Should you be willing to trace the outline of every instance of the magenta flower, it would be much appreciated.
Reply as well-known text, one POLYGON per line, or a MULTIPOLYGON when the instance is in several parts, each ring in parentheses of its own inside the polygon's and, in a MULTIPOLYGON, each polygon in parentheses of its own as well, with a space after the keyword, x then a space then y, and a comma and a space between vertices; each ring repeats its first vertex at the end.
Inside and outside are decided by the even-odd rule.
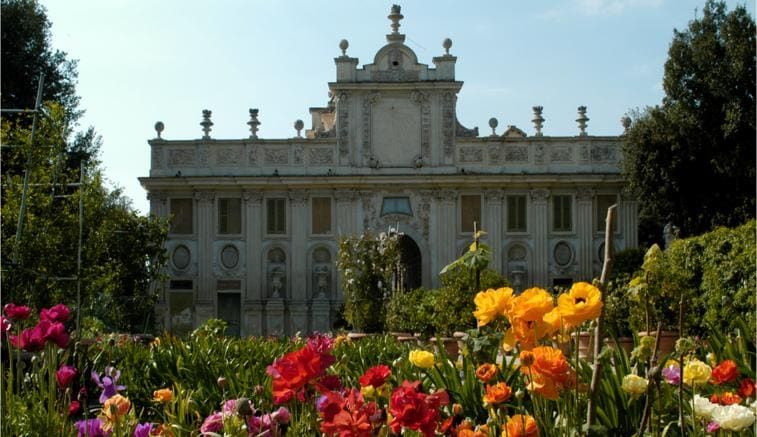
POLYGON ((713 433, 717 432, 720 428, 720 426, 717 422, 713 421, 708 424, 706 429, 707 433, 713 433))
POLYGON ((59 387, 64 388, 70 385, 77 373, 77 369, 75 367, 67 365, 62 365, 56 373, 56 377, 59 387))
MULTIPOLYGON (((59 322, 52 322, 45 320, 41 320, 38 325, 39 326, 45 324, 46 328, 43 335, 44 335, 45 340, 54 343, 59 347, 63 349, 67 346, 70 338, 63 324, 59 322)), ((44 329, 41 326, 40 329, 44 329)))
POLYGON ((149 437, 151 431, 152 431, 153 427, 152 423, 146 423, 142 424, 138 424, 135 429, 133 435, 133 437, 149 437))
POLYGON ((3 311, 8 318, 15 321, 24 320, 28 318, 31 314, 31 310, 28 306, 18 305, 13 303, 9 303, 5 305, 5 306, 3 311))
POLYGON ((78 413, 81 407, 80 401, 74 400, 69 405, 68 409, 68 413, 70 416, 74 415, 78 413))
POLYGON ((282 424, 288 424, 291 418, 291 415, 289 411, 286 407, 280 407, 279 409, 271 414, 272 419, 276 422, 282 424))
POLYGON ((104 404, 106 400, 115 395, 121 390, 125 390, 126 386, 116 384, 122 373, 111 366, 107 366, 104 373, 101 378, 99 374, 95 371, 92 372, 92 379, 96 384, 99 387, 103 390, 99 398, 99 403, 104 404))
POLYGON ((17 347, 30 352, 37 352, 43 350, 45 342, 44 333, 38 326, 31 328, 27 328, 23 330, 19 336, 10 336, 11 345, 12 344, 17 347))
POLYGON ((675 385, 679 385, 681 377, 680 367, 675 365, 669 365, 662 370, 662 374, 665 380, 668 384, 675 385))
POLYGON ((107 432, 102 429, 102 423, 100 419, 96 418, 94 419, 83 420, 75 422, 75 425, 78 431, 77 437, 81 437, 85 436, 92 437, 105 437, 111 435, 111 430, 107 431, 107 432))
POLYGON ((200 430, 202 434, 213 433, 217 433, 223 429, 223 414, 219 412, 215 412, 206 418, 201 426, 200 430))
POLYGON ((70 311, 68 307, 63 304, 58 304, 48 309, 42 309, 40 312, 40 320, 48 320, 51 322, 65 323, 68 320, 70 315, 70 311))

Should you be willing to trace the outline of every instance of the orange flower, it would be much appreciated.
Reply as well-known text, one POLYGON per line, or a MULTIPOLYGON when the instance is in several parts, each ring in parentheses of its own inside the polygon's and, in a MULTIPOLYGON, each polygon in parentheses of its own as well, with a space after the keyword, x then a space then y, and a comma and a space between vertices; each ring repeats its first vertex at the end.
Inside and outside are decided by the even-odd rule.
POLYGON ((712 369, 711 382, 718 385, 726 383, 734 380, 738 377, 739 373, 737 366, 735 362, 731 360, 724 360, 712 369))
POLYGON ((566 293, 561 294, 558 298, 558 309, 564 324, 570 327, 575 327, 580 325, 586 321, 598 318, 601 312, 602 306, 602 299, 601 292, 594 286, 585 282, 578 282, 573 284, 570 290, 566 293))
POLYGON ((542 321, 528 321, 516 318, 512 320, 511 326, 505 334, 503 341, 503 346, 507 352, 512 350, 516 344, 520 344, 521 348, 527 350, 533 348, 539 340, 553 334, 552 326, 542 321))
POLYGON ((539 434, 537 425, 535 420, 532 416, 516 414, 509 418, 506 424, 504 432, 502 433, 502 437, 537 437, 539 434))
POLYGON ((498 372, 498 368, 496 364, 491 364, 487 363, 479 366, 476 371, 476 377, 484 383, 488 383, 498 372))
POLYGON ((533 360, 533 364, 529 367, 523 366, 519 369, 529 380, 528 388, 548 399, 556 399, 564 388, 571 386, 575 383, 573 371, 570 367, 568 362, 560 350, 546 346, 532 348, 533 360))
POLYGON ((479 328, 495 320, 500 316, 507 314, 511 307, 513 299, 513 292, 512 288, 505 287, 494 290, 490 289, 477 293, 474 300, 477 309, 473 313, 477 320, 479 328))
POLYGON ((521 365, 524 366, 528 367, 532 365, 535 359, 535 358, 532 352, 527 350, 525 350, 520 353, 519 358, 521 365))
POLYGON ((719 404, 725 406, 741 403, 742 399, 739 395, 729 391, 719 394, 713 394, 710 398, 710 402, 714 404, 719 404))
POLYGON ((170 402, 173 397, 172 391, 168 388, 165 388, 157 390, 153 393, 154 397, 153 400, 157 402, 166 403, 170 402))
POLYGON ((509 314, 511 323, 515 319, 519 319, 531 322, 542 321, 543 317, 554 308, 554 299, 546 290, 538 288, 531 288, 526 290, 514 299, 511 310, 509 314))
POLYGON ((484 395, 483 399, 486 404, 491 405, 502 403, 508 400, 512 392, 511 388, 506 384, 506 383, 502 382, 491 386, 487 384, 484 395))
POLYGON ((102 411, 99 417, 103 423, 102 427, 106 432, 112 428, 114 422, 118 421, 119 419, 127 414, 131 406, 129 399, 119 394, 116 394, 106 400, 102 407, 102 411))

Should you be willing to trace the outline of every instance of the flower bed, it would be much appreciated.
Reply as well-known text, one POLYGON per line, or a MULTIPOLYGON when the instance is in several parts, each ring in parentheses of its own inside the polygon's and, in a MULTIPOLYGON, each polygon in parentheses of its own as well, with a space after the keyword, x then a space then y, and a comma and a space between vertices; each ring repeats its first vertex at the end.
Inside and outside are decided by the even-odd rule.
POLYGON ((16 354, 4 354, 2 435, 62 435, 163 436, 206 435, 250 436, 309 435, 372 436, 376 435, 541 436, 577 434, 615 435, 680 433, 679 415, 687 433, 753 435, 755 408, 754 368, 755 344, 751 333, 744 330, 738 336, 712 332, 705 342, 684 338, 671 355, 657 358, 653 337, 640 338, 630 356, 621 348, 604 348, 599 355, 598 391, 594 397, 595 419, 587 431, 585 418, 591 393, 592 364, 579 358, 570 334, 586 328, 602 312, 601 292, 589 283, 578 283, 557 298, 535 287, 516 296, 510 288, 483 290, 475 298, 478 329, 469 331, 458 359, 452 359, 432 344, 403 343, 390 336, 373 336, 354 341, 345 336, 315 335, 308 338, 226 338, 215 323, 199 329, 183 340, 165 334, 146 345, 127 336, 106 336, 93 342, 71 341, 66 326, 71 313, 63 305, 43 310, 36 316, 27 308, 10 304, 5 307, 2 325, 6 350, 31 352, 29 361, 16 354))

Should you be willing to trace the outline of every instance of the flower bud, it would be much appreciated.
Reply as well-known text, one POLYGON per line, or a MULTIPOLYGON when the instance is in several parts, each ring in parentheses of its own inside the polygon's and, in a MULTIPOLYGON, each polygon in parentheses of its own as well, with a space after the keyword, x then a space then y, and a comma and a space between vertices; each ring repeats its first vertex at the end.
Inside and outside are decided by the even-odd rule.
POLYGON ((227 383, 227 381, 225 377, 221 376, 217 378, 217 384, 219 387, 219 388, 223 389, 226 387, 227 383))
POLYGON ((455 403, 454 405, 453 403, 452 410, 454 415, 461 415, 463 412, 463 407, 461 404, 455 403))
POLYGON ((252 409, 250 404, 250 400, 247 398, 239 398, 236 403, 236 411, 239 416, 246 417, 252 415, 252 409))

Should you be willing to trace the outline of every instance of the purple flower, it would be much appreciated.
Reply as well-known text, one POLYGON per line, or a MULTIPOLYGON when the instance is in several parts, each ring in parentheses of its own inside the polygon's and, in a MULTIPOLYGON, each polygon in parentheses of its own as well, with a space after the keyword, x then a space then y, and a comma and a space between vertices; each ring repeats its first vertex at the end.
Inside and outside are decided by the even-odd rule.
POLYGON ((717 422, 713 421, 707 425, 707 433, 713 433, 717 432, 720 428, 720 426, 717 422))
POLYGON ((680 366, 674 365, 669 365, 662 370, 662 374, 665 380, 668 384, 675 385, 679 385, 681 378, 680 366))
POLYGON ((278 423, 284 424, 288 424, 291 418, 291 415, 289 411, 286 407, 280 407, 279 409, 271 414, 273 420, 278 423))
POLYGON ((121 374, 121 372, 110 366, 106 366, 102 379, 96 371, 92 371, 92 379, 96 384, 99 387, 103 390, 98 401, 104 404, 107 399, 117 394, 119 390, 125 390, 125 386, 116 384, 121 374))
POLYGON ((217 433, 223 429, 223 414, 219 412, 215 412, 206 418, 201 426, 200 430, 203 435, 209 433, 217 433))
POLYGON ((146 423, 142 424, 138 424, 135 429, 133 435, 133 437, 149 437, 151 431, 152 431, 153 427, 152 423, 146 423))
POLYGON ((77 437, 89 436, 90 437, 105 437, 111 434, 110 430, 106 432, 102 428, 102 421, 98 418, 93 419, 83 420, 75 422, 76 427, 78 432, 77 437))

